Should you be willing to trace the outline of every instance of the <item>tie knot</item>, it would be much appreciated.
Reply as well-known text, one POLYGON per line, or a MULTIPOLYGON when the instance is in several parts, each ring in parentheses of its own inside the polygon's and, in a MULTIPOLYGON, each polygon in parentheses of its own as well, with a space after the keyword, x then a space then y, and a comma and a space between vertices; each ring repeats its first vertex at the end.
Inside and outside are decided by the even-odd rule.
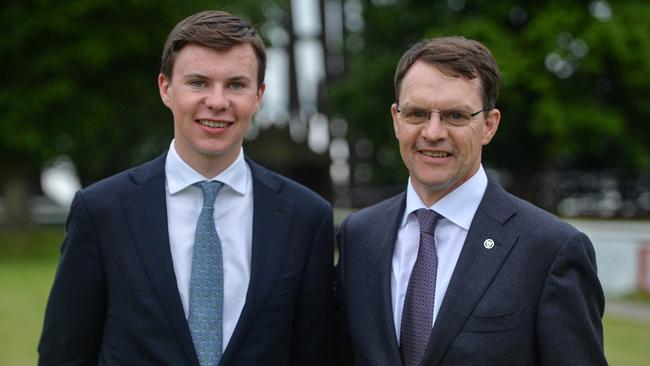
POLYGON ((424 232, 433 235, 435 234, 435 229, 438 221, 441 217, 435 211, 428 209, 420 209, 415 212, 418 219, 420 228, 420 232, 424 232))
POLYGON ((214 205, 215 200, 220 190, 223 186, 223 182, 213 181, 204 181, 195 184, 200 187, 203 193, 204 200, 203 207, 212 208, 214 205))

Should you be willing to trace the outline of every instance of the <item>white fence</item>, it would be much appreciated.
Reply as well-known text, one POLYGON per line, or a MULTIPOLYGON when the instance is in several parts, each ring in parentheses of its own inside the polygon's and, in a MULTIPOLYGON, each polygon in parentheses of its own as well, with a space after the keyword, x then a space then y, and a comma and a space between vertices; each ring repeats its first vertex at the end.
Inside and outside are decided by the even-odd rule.
POLYGON ((650 222, 645 221, 591 220, 567 220, 574 226, 588 235, 594 245, 596 254, 599 277, 606 295, 615 297, 636 291, 643 285, 646 290, 650 290, 650 272, 648 268, 650 264, 650 222))

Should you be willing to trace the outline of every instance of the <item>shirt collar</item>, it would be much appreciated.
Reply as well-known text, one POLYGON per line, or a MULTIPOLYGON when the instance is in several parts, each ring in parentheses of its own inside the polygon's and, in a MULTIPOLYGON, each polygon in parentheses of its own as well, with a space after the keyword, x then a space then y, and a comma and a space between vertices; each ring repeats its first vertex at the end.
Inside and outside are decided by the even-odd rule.
POLYGON ((209 178, 203 176, 186 163, 178 154, 174 146, 174 141, 172 140, 166 159, 165 166, 166 181, 169 192, 169 194, 173 195, 196 183, 203 181, 218 181, 231 188, 240 195, 244 195, 250 174, 247 174, 248 170, 244 157, 243 148, 240 148, 240 153, 234 162, 227 168, 215 177, 209 178))
POLYGON ((470 225, 486 190, 487 184, 487 176, 481 164, 476 173, 471 178, 439 200, 432 207, 426 207, 414 189, 410 177, 407 186, 406 206, 400 227, 404 227, 410 214, 419 209, 424 208, 432 209, 456 225, 466 230, 469 230, 470 225))

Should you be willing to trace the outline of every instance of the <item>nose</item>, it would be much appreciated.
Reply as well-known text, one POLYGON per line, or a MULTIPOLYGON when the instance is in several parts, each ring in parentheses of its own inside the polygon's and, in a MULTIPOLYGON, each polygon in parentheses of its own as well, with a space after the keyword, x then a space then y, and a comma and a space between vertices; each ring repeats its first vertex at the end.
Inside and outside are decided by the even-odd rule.
POLYGON ((213 88, 209 89, 207 94, 205 97, 204 102, 208 108, 215 110, 223 110, 228 108, 230 101, 228 95, 224 90, 223 86, 219 85, 215 85, 213 88))
POLYGON ((421 136, 428 140, 433 141, 444 139, 447 135, 448 131, 440 117, 439 113, 432 112, 428 121, 425 123, 420 132, 421 136))

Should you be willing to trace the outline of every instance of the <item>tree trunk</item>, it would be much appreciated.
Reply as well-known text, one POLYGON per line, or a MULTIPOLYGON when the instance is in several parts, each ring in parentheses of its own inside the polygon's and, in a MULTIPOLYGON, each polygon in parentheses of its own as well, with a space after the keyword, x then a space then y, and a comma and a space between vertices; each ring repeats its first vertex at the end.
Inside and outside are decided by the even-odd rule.
POLYGON ((29 203, 31 195, 33 191, 29 178, 28 169, 10 164, 7 168, 7 175, 1 180, 0 194, 3 198, 0 225, 4 228, 15 230, 19 230, 28 228, 33 225, 29 203))

